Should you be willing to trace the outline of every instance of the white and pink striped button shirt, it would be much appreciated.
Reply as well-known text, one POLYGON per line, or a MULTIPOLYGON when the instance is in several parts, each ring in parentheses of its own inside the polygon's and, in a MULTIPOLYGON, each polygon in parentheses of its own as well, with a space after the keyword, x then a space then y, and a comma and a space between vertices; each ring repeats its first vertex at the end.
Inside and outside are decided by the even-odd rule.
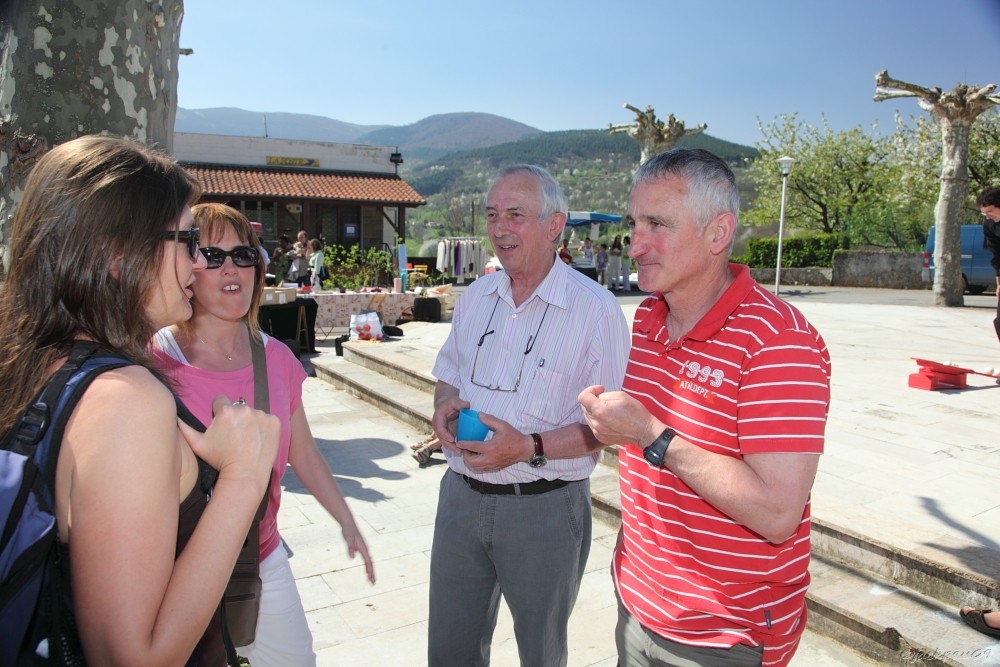
MULTIPOLYGON (((623 312, 612 294, 594 280, 557 260, 533 294, 518 307, 514 305, 509 277, 502 271, 479 278, 460 296, 453 313, 451 333, 439 353, 432 372, 437 379, 458 388, 460 397, 476 409, 503 419, 524 433, 543 433, 569 424, 585 422, 577 397, 586 386, 603 385, 608 392, 620 390, 630 345, 630 336, 623 312), (492 390, 490 386, 509 389, 517 386, 517 392, 492 390)), ((497 472, 472 473, 460 456, 445 452, 449 466, 456 472, 493 484, 525 483, 539 479, 581 480, 588 477, 596 464, 597 453, 570 459, 550 459, 543 468, 532 468, 523 461, 497 472)))

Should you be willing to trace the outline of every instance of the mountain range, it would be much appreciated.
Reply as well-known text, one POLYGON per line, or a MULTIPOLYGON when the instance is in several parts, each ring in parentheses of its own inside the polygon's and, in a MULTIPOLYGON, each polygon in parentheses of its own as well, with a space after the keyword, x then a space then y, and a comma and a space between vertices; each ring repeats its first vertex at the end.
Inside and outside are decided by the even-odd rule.
MULTIPOLYGON (((473 232, 475 224, 470 212, 487 188, 490 175, 503 165, 524 162, 543 166, 559 179, 573 210, 589 210, 615 213, 624 210, 630 175, 639 161, 639 145, 626 134, 610 134, 606 128, 545 132, 510 119, 486 113, 454 113, 433 115, 406 126, 358 125, 316 115, 246 111, 238 108, 178 109, 174 129, 179 132, 263 137, 398 147, 406 159, 399 172, 428 202, 408 216, 409 233, 422 240, 443 233, 473 232)), ((732 164, 742 193, 753 187, 740 174, 747 160, 757 157, 755 148, 729 142, 704 133, 681 138, 679 146, 706 148, 732 164)))
POLYGON ((403 152, 417 151, 426 154, 481 148, 510 142, 541 134, 541 130, 506 118, 486 113, 453 113, 433 115, 406 126, 372 125, 359 125, 315 115, 281 112, 260 112, 228 107, 203 109, 177 109, 175 131, 181 132, 262 137, 386 146, 396 146, 403 152))

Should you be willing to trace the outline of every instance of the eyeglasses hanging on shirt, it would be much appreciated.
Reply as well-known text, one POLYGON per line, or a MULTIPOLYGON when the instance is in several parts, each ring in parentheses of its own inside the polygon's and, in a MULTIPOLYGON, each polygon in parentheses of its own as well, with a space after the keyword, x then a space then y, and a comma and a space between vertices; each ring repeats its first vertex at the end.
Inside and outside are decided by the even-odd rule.
MULTIPOLYGON (((517 392, 520 385, 525 362, 528 356, 532 351, 551 304, 547 304, 534 335, 528 338, 524 351, 521 357, 519 369, 513 387, 505 387, 498 383, 485 383, 477 379, 476 374, 480 350, 489 337, 494 334, 495 330, 490 328, 496 310, 500 300, 499 295, 483 333, 478 340, 473 363, 471 379, 472 384, 490 390, 504 392, 517 392)), ((539 366, 544 365, 544 359, 539 360, 539 366)))

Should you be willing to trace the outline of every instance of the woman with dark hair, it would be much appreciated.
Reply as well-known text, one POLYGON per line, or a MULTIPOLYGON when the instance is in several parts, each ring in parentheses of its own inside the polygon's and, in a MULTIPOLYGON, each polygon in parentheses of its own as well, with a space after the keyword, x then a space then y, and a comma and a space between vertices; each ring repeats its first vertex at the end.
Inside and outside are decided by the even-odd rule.
POLYGON ((313 291, 319 291, 322 287, 322 281, 325 271, 325 258, 322 242, 315 238, 310 240, 308 245, 310 252, 308 262, 310 269, 310 278, 313 291))
POLYGON ((631 239, 627 235, 622 238, 622 247, 621 254, 622 258, 621 267, 621 276, 623 283, 623 290, 627 292, 631 291, 631 277, 632 260, 630 256, 631 239))
MULTIPOLYGON (((621 235, 615 235, 609 252, 608 279, 608 285, 609 289, 614 290, 619 289, 618 285, 622 283, 621 277, 622 253, 622 244, 621 235)), ((620 288, 624 290, 624 285, 620 288)))
POLYGON ((226 661, 217 610, 233 566, 267 483, 278 440, 278 419, 218 397, 214 424, 203 434, 180 422, 174 396, 153 368, 147 342, 159 328, 190 317, 193 278, 205 265, 189 205, 199 196, 199 187, 177 164, 134 142, 88 135, 53 148, 32 168, 12 226, 10 271, 0 298, 0 427, 9 430, 48 379, 77 347, 92 343, 129 364, 98 375, 83 394, 67 423, 55 471, 55 511, 61 556, 58 582, 68 582, 67 608, 59 611, 69 632, 49 639, 48 653, 78 656, 75 664, 114 665, 224 665, 226 661), (209 504, 199 482, 206 463, 219 472, 209 504))
POLYGON ((264 269, 250 224, 239 211, 221 204, 199 204, 193 208, 195 223, 200 229, 207 269, 198 273, 193 284, 193 317, 157 332, 154 348, 158 364, 175 386, 182 400, 203 423, 212 423, 212 398, 221 392, 231 399, 244 395, 255 407, 254 346, 258 349, 267 376, 268 411, 281 421, 281 433, 269 495, 268 507, 259 527, 262 593, 254 644, 238 650, 255 667, 298 667, 315 665, 311 634, 276 522, 281 499, 281 478, 289 464, 304 486, 339 524, 350 557, 361 554, 368 580, 375 583, 374 569, 367 548, 341 491, 315 444, 302 402, 302 387, 306 377, 302 364, 283 342, 261 334, 256 321, 264 280, 264 269))

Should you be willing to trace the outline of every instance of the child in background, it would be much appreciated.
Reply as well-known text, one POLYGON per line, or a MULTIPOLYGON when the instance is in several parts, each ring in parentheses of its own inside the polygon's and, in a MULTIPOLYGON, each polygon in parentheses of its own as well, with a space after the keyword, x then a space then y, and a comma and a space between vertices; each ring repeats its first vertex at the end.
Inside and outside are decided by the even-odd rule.
POLYGON ((607 271, 609 260, 609 256, 607 246, 606 244, 601 244, 596 255, 596 270, 598 283, 603 286, 607 286, 607 271))

